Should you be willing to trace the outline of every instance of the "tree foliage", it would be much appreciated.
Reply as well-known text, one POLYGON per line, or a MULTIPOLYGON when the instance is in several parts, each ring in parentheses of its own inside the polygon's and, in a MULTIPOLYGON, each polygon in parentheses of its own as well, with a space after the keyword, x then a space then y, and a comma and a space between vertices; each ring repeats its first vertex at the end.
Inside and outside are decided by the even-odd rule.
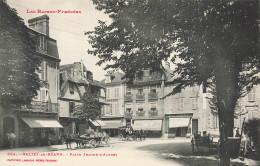
POLYGON ((81 120, 92 119, 93 121, 97 117, 101 115, 101 105, 98 100, 98 95, 90 92, 89 88, 84 94, 82 98, 83 105, 78 105, 75 109, 75 113, 73 114, 81 120))
POLYGON ((0 1, 0 105, 5 107, 7 106, 16 105, 16 106, 29 104, 34 97, 37 96, 37 91, 40 87, 39 78, 36 72, 38 68, 40 61, 35 57, 36 53, 35 44, 29 35, 29 30, 24 24, 23 19, 18 16, 16 10, 11 8, 5 3, 2 1, 0 1))
POLYGON ((233 135, 234 117, 234 112, 238 98, 245 92, 251 90, 253 85, 259 83, 259 78, 255 75, 259 73, 260 65, 259 42, 258 30, 259 32, 259 2, 254 0, 245 1, 235 0, 221 0, 217 1, 197 0, 186 1, 182 0, 167 1, 163 0, 113 0, 109 1, 97 0, 93 0, 97 9, 103 11, 110 16, 112 22, 109 26, 104 22, 100 21, 95 30, 87 33, 93 49, 88 52, 101 58, 98 64, 110 62, 104 69, 115 69, 119 68, 125 72, 132 82, 135 72, 144 68, 150 68, 159 70, 162 65, 162 60, 171 60, 176 66, 175 70, 173 74, 175 79, 172 82, 175 86, 169 95, 177 93, 188 86, 193 86, 198 84, 208 88, 211 82, 215 82, 216 88, 216 103, 219 117, 220 139, 220 165, 229 165, 229 155, 227 143, 227 137, 233 135))
POLYGON ((245 127, 244 130, 246 134, 250 137, 254 144, 254 145, 258 150, 259 152, 260 148, 260 143, 259 145, 260 141, 259 143, 260 139, 259 135, 260 133, 260 119, 255 119, 257 118, 253 119, 252 119, 245 123, 245 127))

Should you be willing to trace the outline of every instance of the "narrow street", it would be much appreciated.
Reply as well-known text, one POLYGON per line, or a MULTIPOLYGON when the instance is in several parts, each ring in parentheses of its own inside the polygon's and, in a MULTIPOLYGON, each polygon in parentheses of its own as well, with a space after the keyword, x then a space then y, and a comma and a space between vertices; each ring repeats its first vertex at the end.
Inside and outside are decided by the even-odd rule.
MULTIPOLYGON (((205 151, 192 154, 190 144, 190 140, 185 138, 178 138, 169 140, 155 139, 148 139, 144 141, 119 141, 113 138, 111 141, 110 147, 102 147, 102 146, 92 149, 88 147, 84 149, 76 149, 76 144, 72 144, 72 150, 67 150, 65 145, 56 145, 48 147, 19 148, 13 149, 11 155, 9 150, 0 150, 0 166, 6 166, 11 165, 15 166, 40 165, 57 165, 70 166, 75 165, 79 166, 92 165, 98 166, 109 165, 120 166, 118 165, 129 166, 147 166, 145 165, 154 166, 186 166, 193 165, 197 166, 218 165, 218 158, 211 154, 209 155, 205 149, 205 151)), ((231 160, 232 165, 244 166, 249 165, 259 165, 255 161, 247 159, 243 162, 238 159, 231 160)))

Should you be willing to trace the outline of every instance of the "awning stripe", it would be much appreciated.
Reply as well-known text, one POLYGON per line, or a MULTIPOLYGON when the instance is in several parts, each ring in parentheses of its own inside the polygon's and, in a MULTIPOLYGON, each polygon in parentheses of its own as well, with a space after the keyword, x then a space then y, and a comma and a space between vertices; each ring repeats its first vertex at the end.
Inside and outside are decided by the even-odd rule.
POLYGON ((101 121, 106 124, 105 125, 100 127, 103 129, 118 129, 118 128, 123 126, 123 124, 121 120, 120 121, 116 120, 113 120, 109 121, 101 121))
POLYGON ((189 126, 190 118, 169 118, 169 128, 173 128, 184 127, 188 127, 189 126))
POLYGON ((30 128, 63 128, 63 126, 55 119, 46 119, 32 118, 28 118, 22 117, 24 118, 21 118, 26 124, 30 126, 30 128))
POLYGON ((105 126, 106 124, 101 120, 96 120, 97 124, 98 122, 100 126, 105 126))
POLYGON ((135 120, 133 125, 133 129, 136 130, 161 130, 162 124, 162 120, 135 120))
POLYGON ((95 120, 92 121, 91 119, 88 120, 95 126, 100 126, 100 124, 95 120))

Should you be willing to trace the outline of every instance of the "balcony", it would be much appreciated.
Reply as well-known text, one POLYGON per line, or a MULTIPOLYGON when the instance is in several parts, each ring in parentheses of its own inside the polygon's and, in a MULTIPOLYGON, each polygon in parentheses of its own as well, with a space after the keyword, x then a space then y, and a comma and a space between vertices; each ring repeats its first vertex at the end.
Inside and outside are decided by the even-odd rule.
POLYGON ((148 113, 150 118, 151 117, 158 116, 158 110, 150 110, 148 113))
POLYGON ((102 103, 106 103, 106 98, 103 96, 99 96, 95 99, 102 103))
POLYGON ((157 100, 158 98, 158 92, 152 92, 148 94, 148 99, 151 100, 157 100))
POLYGON ((133 111, 125 111, 125 118, 130 119, 133 117, 133 111))
POLYGON ((57 103, 43 102, 37 101, 33 101, 32 100, 31 105, 27 106, 23 106, 23 107, 18 109, 14 108, 13 110, 24 111, 39 112, 46 113, 59 113, 59 104, 57 103))
POLYGON ((124 101, 127 102, 132 102, 133 100, 133 94, 126 94, 124 97, 124 101))
POLYGON ((145 115, 145 111, 137 111, 136 114, 136 116, 144 116, 145 115))
POLYGON ((145 94, 143 93, 139 94, 136 94, 136 100, 139 101, 144 101, 145 99, 145 94))

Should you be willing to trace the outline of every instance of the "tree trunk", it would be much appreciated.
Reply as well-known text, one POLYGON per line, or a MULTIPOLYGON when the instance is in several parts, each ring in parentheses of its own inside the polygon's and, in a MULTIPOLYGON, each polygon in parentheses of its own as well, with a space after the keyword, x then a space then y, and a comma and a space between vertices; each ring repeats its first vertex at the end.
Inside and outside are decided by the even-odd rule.
POLYGON ((217 106, 219 119, 220 139, 220 166, 229 166, 230 164, 230 147, 228 141, 228 137, 232 137, 233 135, 234 121, 234 112, 237 100, 239 95, 238 94, 239 89, 238 86, 238 78, 239 72, 236 67, 237 65, 238 67, 238 62, 235 60, 227 59, 227 57, 221 55, 225 55, 225 53, 221 51, 215 62, 215 78, 216 82, 217 102, 217 106))

